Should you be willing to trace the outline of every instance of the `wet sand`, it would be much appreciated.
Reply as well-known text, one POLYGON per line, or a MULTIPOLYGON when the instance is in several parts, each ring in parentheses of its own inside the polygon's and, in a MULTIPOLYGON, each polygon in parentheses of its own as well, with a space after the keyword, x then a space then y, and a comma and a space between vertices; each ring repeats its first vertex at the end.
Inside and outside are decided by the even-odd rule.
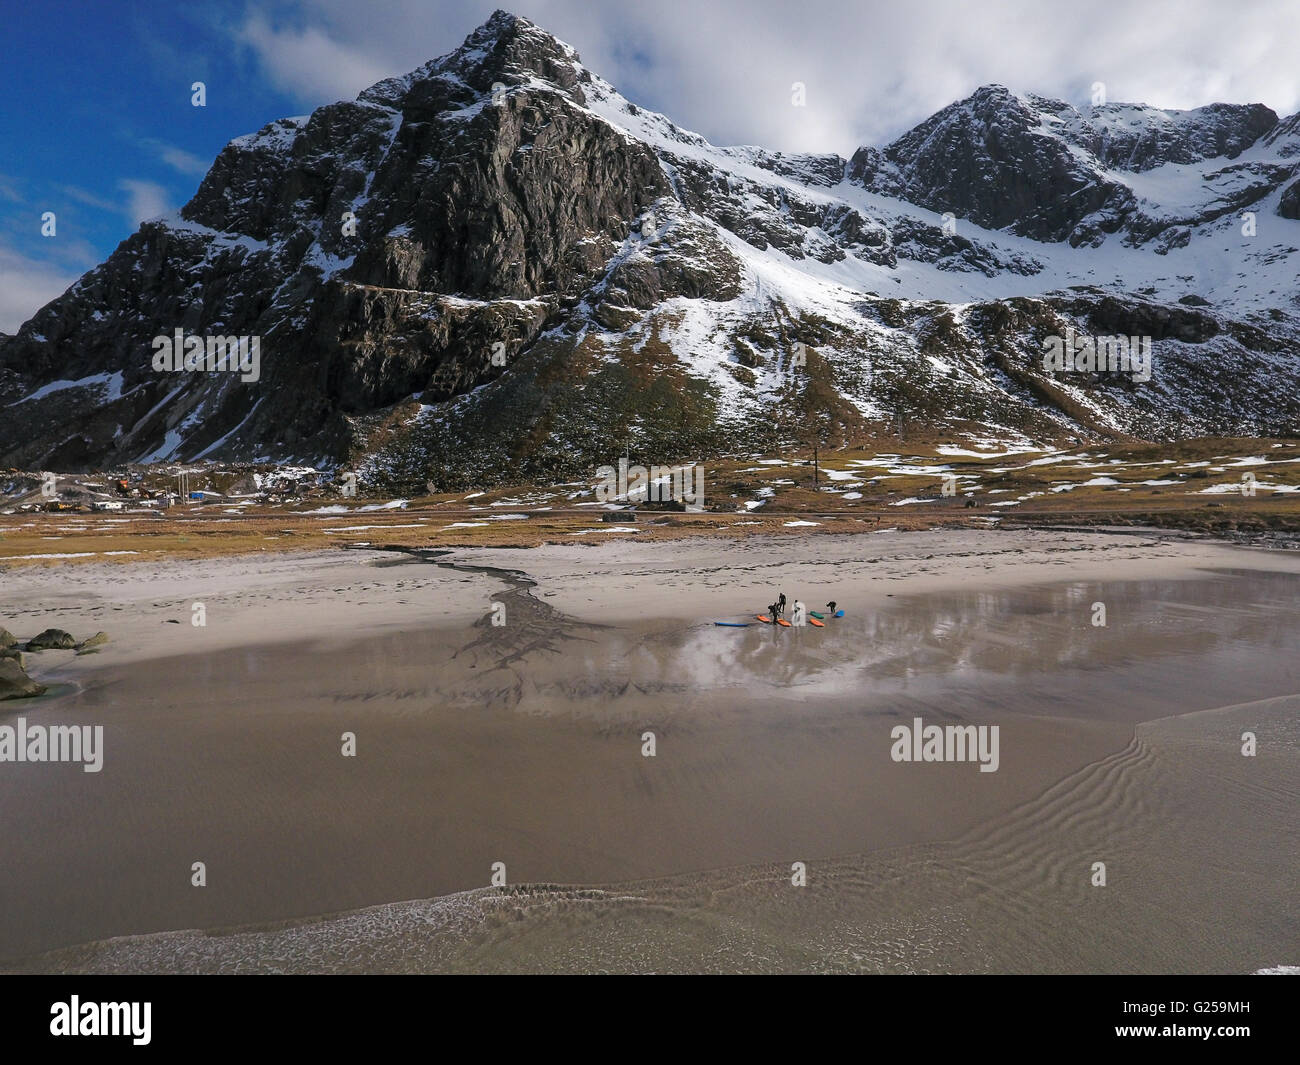
POLYGON ((33 970, 93 972, 614 972, 1029 973, 1245 973, 1295 962, 1297 951, 1296 717, 1300 701, 1290 697, 1141 725, 1130 745, 952 843, 907 846, 856 857, 809 862, 807 887, 793 887, 784 862, 592 888, 539 884, 379 906, 336 917, 212 935, 185 931, 75 947, 26 963, 33 970), (1224 755, 1224 737, 1245 727, 1273 737, 1259 764, 1224 755), (1107 886, 1091 885, 1095 861, 1107 864, 1107 886))
MULTIPOLYGON (((676 559, 656 547, 456 553, 438 561, 525 568, 539 583, 383 555, 311 556, 275 573, 142 573, 123 586, 92 585, 107 594, 52 617, 50 593, 80 594, 45 573, 5 601, 7 627, 110 628, 115 642, 93 659, 51 653, 39 668, 82 689, 39 707, 51 722, 105 724, 105 770, 93 775, 69 765, 0 765, 0 816, 24 829, 9 839, 0 872, 0 958, 19 971, 476 971, 1244 971, 1297 959, 1298 757, 1300 558, 1150 538, 992 533, 828 538, 676 559), (999 725, 1000 767, 892 762, 890 728, 913 721, 999 725), (824 630, 720 629, 699 606, 766 603, 776 582, 817 606, 827 587, 850 613, 824 630), (242 617, 244 629, 167 625, 200 586, 210 617, 242 617), (172 931, 250 925, 262 930, 215 936, 172 931), (1242 728, 1259 731, 1260 755, 1241 757, 1242 728), (1089 886, 1091 862, 1107 861, 1109 885, 1089 886), (505 862, 510 888, 487 887, 496 861, 505 862), (808 887, 790 886, 792 862, 808 863, 808 887), (207 862, 208 886, 190 886, 190 865, 207 862), (340 756, 342 732, 356 732, 357 758, 340 756), (1107 603, 1107 627, 1090 624, 1095 601, 1107 603), (645 731, 655 732, 656 757, 641 756, 645 731), (506 625, 489 624, 492 603, 505 605, 506 625)), ((0 725, 21 711, 0 705, 0 725)))

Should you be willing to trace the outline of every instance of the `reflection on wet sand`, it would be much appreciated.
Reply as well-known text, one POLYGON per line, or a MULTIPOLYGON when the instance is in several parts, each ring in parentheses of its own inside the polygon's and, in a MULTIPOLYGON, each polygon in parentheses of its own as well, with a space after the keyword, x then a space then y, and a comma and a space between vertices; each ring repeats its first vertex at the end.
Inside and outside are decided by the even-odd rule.
POLYGON ((538 601, 527 583, 508 583, 495 595, 515 624, 420 631, 359 640, 345 650, 288 645, 161 661, 146 669, 110 671, 60 707, 65 722, 103 721, 108 754, 95 784, 22 766, 0 778, 0 812, 23 826, 0 870, 2 918, 0 952, 16 969, 494 970, 1019 971, 1244 970, 1294 959, 1298 827, 1296 706, 1297 578, 1253 571, 1190 580, 1082 583, 901 598, 819 630, 577 624, 538 601), (899 764, 889 758, 891 726, 915 718, 1001 726, 1001 764, 994 774, 970 764, 899 764), (237 935, 110 936, 290 922, 237 935), (197 857, 208 862, 209 888, 190 888, 187 870, 197 857), (1241 757, 1239 735, 1248 727, 1262 736, 1258 758, 1241 757), (486 888, 494 861, 503 861, 515 888, 486 888), (339 757, 341 732, 357 733, 358 758, 339 757), (792 862, 808 863, 808 888, 790 885, 792 862), (376 905, 364 912, 303 925, 295 920, 376 905), (1091 887, 1093 863, 1107 863, 1108 886, 1091 887), (644 732, 656 733, 656 757, 642 757, 644 732), (1106 604, 1107 626, 1093 626, 1095 602, 1106 604))

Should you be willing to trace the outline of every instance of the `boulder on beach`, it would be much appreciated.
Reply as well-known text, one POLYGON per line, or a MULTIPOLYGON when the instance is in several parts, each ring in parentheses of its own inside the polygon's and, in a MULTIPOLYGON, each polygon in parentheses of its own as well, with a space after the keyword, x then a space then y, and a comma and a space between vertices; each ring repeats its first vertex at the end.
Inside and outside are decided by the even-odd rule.
POLYGON ((0 658, 0 701, 37 696, 42 694, 47 690, 45 686, 31 679, 16 660, 11 658, 0 658))
POLYGON ((18 661, 21 667, 22 661, 22 653, 20 648, 16 646, 6 646, 0 645, 0 659, 13 659, 18 661))
POLYGON ((76 647, 76 641, 67 631, 51 628, 45 630, 29 641, 26 646, 27 651, 39 651, 49 649, 72 649, 76 647))
POLYGON ((89 653, 94 653, 101 645, 106 644, 109 640, 108 636, 105 632, 99 631, 76 646, 76 651, 78 655, 89 653))
POLYGON ((17 638, 5 628, 0 627, 0 649, 16 646, 18 642, 17 638))

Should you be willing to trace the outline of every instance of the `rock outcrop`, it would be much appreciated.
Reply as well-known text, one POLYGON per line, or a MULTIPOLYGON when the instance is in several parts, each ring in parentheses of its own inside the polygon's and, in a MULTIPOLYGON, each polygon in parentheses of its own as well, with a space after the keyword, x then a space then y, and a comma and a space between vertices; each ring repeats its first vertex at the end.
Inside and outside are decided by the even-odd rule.
POLYGON ((0 701, 38 696, 48 690, 45 686, 31 679, 26 673, 18 661, 10 658, 0 658, 0 701))
POLYGON ((27 642, 25 650, 29 652, 37 652, 52 649, 73 649, 77 646, 73 636, 64 630, 49 627, 27 642))
POLYGON ((97 652, 101 646, 109 642, 109 638, 106 632, 100 631, 75 645, 75 649, 78 655, 88 654, 97 652))
POLYGON ((1300 219, 1300 180, 1295 180, 1283 192, 1279 200, 1277 213, 1284 218, 1295 220, 1300 219))

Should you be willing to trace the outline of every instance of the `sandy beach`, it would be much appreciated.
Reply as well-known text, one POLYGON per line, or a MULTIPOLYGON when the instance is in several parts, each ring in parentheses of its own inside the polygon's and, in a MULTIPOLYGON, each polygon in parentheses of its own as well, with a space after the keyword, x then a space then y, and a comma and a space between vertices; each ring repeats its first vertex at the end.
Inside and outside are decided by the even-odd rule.
POLYGON ((24 639, 49 626, 111 638, 94 656, 51 650, 27 658, 49 696, 0 704, 0 727, 17 719, 104 726, 104 766, 0 765, 0 814, 17 826, 0 869, 0 960, 11 971, 1247 971, 1296 961, 1299 814, 1300 553, 1246 549, 1160 532, 948 530, 834 535, 401 553, 370 550, 22 570, 5 575, 0 623, 24 639), (914 721, 999 728, 999 767, 894 761, 891 730, 914 721), (763 609, 779 590, 816 610, 833 598, 847 613, 823 629, 719 628, 763 609), (1242 732, 1257 735, 1258 754, 1242 756, 1242 732), (191 886, 193 862, 205 863, 207 886, 191 886), (1107 863, 1107 885, 1093 886, 1094 862, 1107 863), (504 863, 506 887, 491 886, 494 863, 504 863), (356 757, 342 755, 344 733, 355 735, 356 757), (790 883, 800 861, 808 884, 790 883))

